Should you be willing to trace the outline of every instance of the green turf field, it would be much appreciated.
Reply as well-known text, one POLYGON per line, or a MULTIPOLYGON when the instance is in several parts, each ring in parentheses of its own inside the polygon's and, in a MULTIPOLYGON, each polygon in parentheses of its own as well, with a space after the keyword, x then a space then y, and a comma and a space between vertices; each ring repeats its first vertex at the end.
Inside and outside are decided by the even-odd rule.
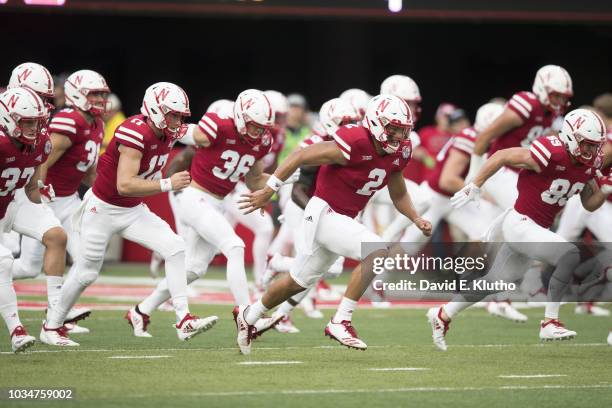
MULTIPOLYGON (((155 312, 151 329, 152 339, 132 338, 122 312, 98 312, 84 323, 93 333, 72 337, 82 345, 74 351, 58 350, 37 343, 28 354, 11 355, 6 333, 0 339, 0 389, 10 387, 69 387, 75 390, 75 402, 34 402, 15 404, 0 400, 0 406, 169 407, 259 406, 264 407, 338 406, 493 407, 609 407, 612 402, 612 347, 604 345, 611 319, 575 315, 570 305, 562 308, 563 320, 579 334, 574 342, 538 344, 537 325, 542 309, 528 309, 529 322, 522 325, 491 317, 482 309, 469 310, 454 321, 448 339, 450 346, 446 353, 437 351, 430 342, 430 330, 422 310, 358 310, 354 318, 357 329, 370 348, 364 352, 344 348, 322 336, 325 320, 311 320, 296 312, 295 322, 303 331, 295 336, 271 332, 255 342, 251 356, 241 356, 234 345, 235 331, 230 307, 193 307, 199 315, 216 314, 221 318, 216 327, 186 343, 179 343, 172 328, 173 313, 155 312), (552 375, 539 378, 501 378, 519 375, 552 375), (286 362, 281 365, 258 365, 257 362, 286 362), (405 370, 372 370, 392 368, 405 370)), ((39 333, 41 312, 22 312, 23 321, 34 335, 39 333)))

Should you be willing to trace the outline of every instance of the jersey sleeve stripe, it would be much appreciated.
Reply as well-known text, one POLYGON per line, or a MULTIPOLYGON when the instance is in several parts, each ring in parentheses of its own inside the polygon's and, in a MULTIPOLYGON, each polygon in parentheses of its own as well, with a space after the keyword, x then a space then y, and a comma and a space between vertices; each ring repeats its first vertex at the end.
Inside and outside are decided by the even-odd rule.
POLYGON ((350 153, 351 149, 351 147, 343 140, 336 134, 338 133, 333 133, 333 135, 332 135, 334 139, 343 149, 349 153, 350 153))
POLYGON ((138 140, 144 140, 144 136, 138 132, 128 128, 121 126, 118 129, 118 131, 120 131, 126 134, 130 135, 134 137, 138 140))
POLYGON ((464 140, 458 139, 453 143, 453 147, 454 147, 465 152, 469 154, 472 154, 474 149, 474 143, 464 140))
POLYGON ((216 131, 213 131, 206 123, 201 120, 199 123, 199 126, 201 130, 209 136, 214 139, 216 139, 217 135, 216 131))
POLYGON ((509 107, 516 112, 525 119, 528 119, 530 115, 529 114, 522 105, 521 105, 513 99, 511 99, 509 103, 509 107))
POLYGON ((141 148, 142 149, 144 149, 144 144, 141 142, 127 135, 121 134, 123 133, 116 132, 115 135, 118 139, 128 142, 137 146, 141 148))
POLYGON ((58 117, 53 117, 51 120, 52 125, 54 123, 66 124, 75 126, 76 124, 75 120, 70 118, 58 117))
POLYGON ((210 127, 212 129, 216 132, 218 131, 218 128, 216 123, 211 119, 205 115, 206 116, 203 116, 201 120, 206 122, 210 127))
POLYGON ((529 112, 531 112, 532 111, 532 107, 524 98, 519 95, 515 95, 511 98, 520 104, 529 112))
POLYGON ((547 148, 543 145, 537 140, 535 140, 532 142, 532 146, 535 146, 541 153, 545 155, 547 159, 550 159, 551 155, 551 153, 548 148, 547 148))
POLYGON ((55 130, 68 132, 74 134, 76 134, 76 128, 71 126, 59 124, 51 123, 49 127, 49 129, 52 133, 55 130))
POLYGON ((538 163, 544 167, 548 167, 548 160, 532 145, 530 148, 530 152, 532 156, 538 163))
POLYGON ((340 150, 343 156, 348 160, 350 160, 350 154, 345 151, 341 148, 340 149, 340 150))

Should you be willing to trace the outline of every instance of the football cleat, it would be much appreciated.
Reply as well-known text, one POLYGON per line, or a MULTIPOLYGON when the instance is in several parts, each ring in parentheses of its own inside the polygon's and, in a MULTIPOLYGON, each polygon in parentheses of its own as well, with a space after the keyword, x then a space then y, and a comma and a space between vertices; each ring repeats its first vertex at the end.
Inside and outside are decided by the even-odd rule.
MULTIPOLYGON (((88 317, 91 315, 91 309, 87 308, 83 308, 73 307, 68 312, 64 319, 64 324, 75 323, 88 317)), ((46 314, 48 310, 45 310, 45 314, 46 314)))
POLYGON ((575 308, 575 313, 583 315, 589 315, 601 317, 606 317, 611 315, 609 310, 596 305, 592 302, 587 302, 585 303, 578 303, 575 308))
POLYGON ((254 325, 254 329, 252 333, 252 338, 253 340, 259 337, 269 330, 273 328, 283 319, 283 315, 277 314, 270 317, 263 317, 257 320, 254 325))
POLYGON ((30 347, 33 346, 36 340, 33 336, 29 335, 24 327, 20 325, 15 328, 11 334, 11 340, 12 350, 14 353, 18 353, 23 352, 30 347))
POLYGON ((564 340, 570 340, 577 336, 577 332, 566 329, 562 323, 556 319, 552 319, 547 322, 541 321, 541 326, 540 330, 539 337, 541 341, 564 340))
POLYGON ((442 319, 441 315, 442 309, 441 307, 437 308, 434 307, 429 309, 426 315, 431 326, 432 330, 432 337, 434 345, 439 349, 443 351, 447 351, 447 345, 445 340, 445 336, 449 328, 450 323, 442 319))
POLYGON ((40 341, 46 344, 55 346, 66 347, 72 347, 79 346, 79 344, 71 340, 68 336, 68 329, 64 326, 60 327, 56 329, 51 329, 47 328, 45 324, 42 325, 40 336, 40 341))
POLYGON ((149 338, 153 336, 149 333, 148 334, 147 328, 150 323, 150 317, 136 310, 135 306, 126 313, 125 318, 132 327, 134 336, 138 337, 142 337, 149 338))
POLYGON ((336 323, 330 320, 325 329, 324 334, 332 339, 337 341, 341 344, 350 348, 361 350, 367 350, 367 344, 359 339, 356 331, 350 320, 344 320, 339 323, 336 323))
POLYGON ((204 332, 212 328, 216 323, 219 317, 215 316, 211 316, 204 318, 200 318, 189 313, 187 313, 179 323, 175 326, 177 333, 178 338, 182 341, 186 341, 194 337, 199 334, 204 332))
POLYGON ((235 306, 233 310, 233 315, 237 330, 237 342, 240 351, 243 355, 247 355, 251 353, 251 348, 252 334, 254 330, 254 326, 247 324, 246 319, 246 315, 249 309, 250 305, 241 305, 239 306, 235 306))
POLYGON ((488 302, 486 308, 489 314, 507 319, 516 322, 525 323, 528 319, 528 317, 514 308, 510 302, 506 301, 507 302, 488 302))
POLYGON ((282 317, 282 318, 274 328, 279 332, 282 333, 292 334, 299 333, 300 331, 293 323, 290 316, 286 315, 282 317))
POLYGON ((68 330, 69 335, 70 334, 86 334, 91 333, 89 329, 76 324, 70 323, 68 323, 64 325, 68 330))

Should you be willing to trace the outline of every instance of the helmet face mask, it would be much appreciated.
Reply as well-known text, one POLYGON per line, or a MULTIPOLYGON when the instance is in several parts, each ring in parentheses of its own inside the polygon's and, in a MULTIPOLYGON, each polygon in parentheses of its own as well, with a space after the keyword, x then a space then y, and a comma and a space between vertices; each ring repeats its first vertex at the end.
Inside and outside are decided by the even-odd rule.
POLYGON ((17 140, 22 144, 31 146, 36 144, 40 135, 41 135, 47 126, 48 116, 47 110, 41 98, 33 91, 28 88, 13 88, 0 95, 0 127, 8 136, 17 140))
POLYGON ((561 129, 559 132, 559 137, 572 157, 577 161, 588 166, 594 166, 599 157, 602 153, 603 146, 606 140, 606 128, 601 118, 594 112, 584 109, 577 109, 570 112, 566 115, 561 129))
POLYGON ((368 104, 366 112, 363 120, 363 124, 369 131, 372 136, 381 146, 386 153, 391 154, 397 152, 403 142, 407 140, 414 125, 410 109, 404 100, 396 96, 383 94, 372 98, 368 104))

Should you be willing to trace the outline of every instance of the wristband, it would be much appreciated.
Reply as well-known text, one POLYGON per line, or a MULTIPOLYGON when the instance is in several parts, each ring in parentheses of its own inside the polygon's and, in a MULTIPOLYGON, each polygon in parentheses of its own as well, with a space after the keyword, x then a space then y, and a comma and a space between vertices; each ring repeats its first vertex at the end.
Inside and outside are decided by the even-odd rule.
POLYGON ((283 183, 284 182, 274 175, 270 175, 270 176, 265 184, 273 190, 273 191, 277 192, 283 184, 283 183))
POLYGON ((159 180, 162 193, 163 192, 173 191, 172 190, 172 183, 170 178, 164 178, 166 179, 161 179, 159 180))

